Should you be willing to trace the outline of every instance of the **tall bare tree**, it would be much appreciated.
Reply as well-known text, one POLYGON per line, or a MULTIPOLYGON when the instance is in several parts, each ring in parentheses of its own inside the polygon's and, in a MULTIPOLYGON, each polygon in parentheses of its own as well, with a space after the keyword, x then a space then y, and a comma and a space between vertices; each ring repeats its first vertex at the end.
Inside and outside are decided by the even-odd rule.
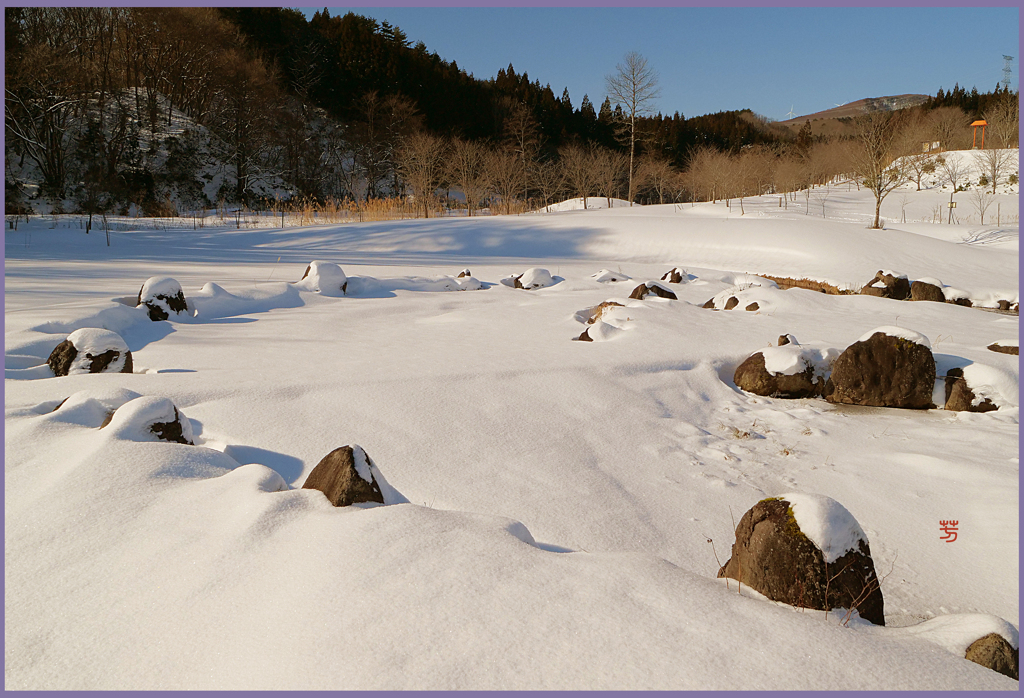
POLYGON ((445 140, 420 130, 405 138, 397 154, 398 171, 406 183, 412 190, 417 203, 423 206, 425 218, 429 218, 430 203, 434 200, 437 189, 440 185, 444 174, 444 163, 447 147, 445 140))
POLYGON ((473 216, 473 211, 486 194, 487 189, 486 172, 485 167, 487 154, 483 146, 476 142, 455 138, 452 140, 446 165, 449 181, 461 190, 465 197, 469 216, 473 216))
POLYGON ((859 176, 863 178, 864 185, 875 195, 875 212, 871 229, 880 229, 880 206, 885 197, 894 190, 908 181, 908 171, 900 156, 901 133, 906 117, 902 112, 876 112, 863 117, 856 138, 856 144, 852 150, 852 161, 859 176))
POLYGON ((548 159, 536 163, 534 170, 534 182, 540 193, 546 210, 549 210, 549 202, 556 197, 565 189, 565 175, 560 162, 553 159, 548 159))
POLYGON ((628 185, 628 198, 632 206, 634 195, 634 165, 639 119, 650 112, 660 93, 657 74, 641 54, 633 51, 627 53, 622 63, 617 65, 615 74, 606 76, 606 84, 609 97, 623 107, 623 120, 629 144, 628 185))
POLYGON ((949 214, 947 223, 952 223, 953 212, 954 195, 967 183, 967 179, 969 175, 969 170, 966 164, 965 159, 954 154, 951 154, 944 157, 940 155, 937 160, 939 171, 945 183, 949 184, 951 188, 950 197, 949 214))
POLYGON ((1011 95, 1007 95, 985 112, 983 116, 986 122, 989 133, 989 142, 996 148, 1014 148, 1019 146, 1019 99, 1011 95))
POLYGON ((513 206, 519 194, 524 190, 526 183, 526 172, 519 153, 510 148, 499 148, 488 153, 486 160, 486 176, 490 191, 500 199, 506 214, 512 213, 513 206))
POLYGON ((607 148, 599 148, 594 151, 592 160, 598 186, 605 196, 608 209, 612 206, 611 200, 618 192, 619 184, 627 163, 625 156, 607 148))
POLYGON ((987 180, 992 189, 992 194, 996 194, 996 186, 1008 173, 1013 171, 1018 159, 1018 151, 1014 149, 994 147, 975 152, 974 156, 977 165, 987 180))
POLYGON ((592 149, 574 143, 559 149, 560 163, 567 187, 575 196, 582 198, 585 210, 587 208, 587 199, 597 186, 597 178, 592 149))

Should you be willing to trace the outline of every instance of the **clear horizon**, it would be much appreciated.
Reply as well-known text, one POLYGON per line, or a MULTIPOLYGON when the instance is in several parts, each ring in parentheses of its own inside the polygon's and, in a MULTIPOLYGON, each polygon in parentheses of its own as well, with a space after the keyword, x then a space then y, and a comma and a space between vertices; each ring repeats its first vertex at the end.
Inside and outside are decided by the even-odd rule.
MULTIPOLYGON (((745 108, 775 120, 810 114, 864 98, 916 93, 929 94, 959 86, 987 93, 1003 80, 1004 54, 1013 56, 1010 87, 1019 90, 1019 11, 1016 7, 956 8, 596 8, 329 7, 332 17, 351 11, 401 28, 413 43, 423 41, 429 50, 480 79, 490 79, 508 65, 551 88, 558 98, 567 87, 574 108, 578 108, 585 93, 597 108, 606 96, 605 76, 613 73, 628 51, 640 51, 658 73, 661 91, 655 110, 669 116, 677 111, 687 117, 745 108)), ((309 19, 320 8, 298 8, 309 19)))

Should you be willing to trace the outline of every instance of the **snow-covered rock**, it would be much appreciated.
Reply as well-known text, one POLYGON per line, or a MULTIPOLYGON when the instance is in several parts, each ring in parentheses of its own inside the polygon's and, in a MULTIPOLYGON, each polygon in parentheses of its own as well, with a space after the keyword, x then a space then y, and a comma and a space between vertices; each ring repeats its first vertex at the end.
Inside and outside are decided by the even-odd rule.
POLYGON ((108 330, 96 328, 82 328, 73 332, 52 351, 47 361, 55 376, 63 376, 90 373, 131 373, 133 369, 132 355, 122 337, 116 333, 108 330))
POLYGON ((340 266, 334 263, 321 261, 312 261, 307 267, 301 280, 295 284, 298 289, 319 293, 324 296, 337 297, 345 295, 348 283, 348 278, 340 266))
POLYGON ((115 410, 108 425, 103 428, 110 437, 131 441, 168 441, 193 445, 193 431, 190 422, 167 397, 143 396, 128 401, 115 410))
POLYGON ((168 277, 151 277, 144 282, 138 295, 136 307, 142 305, 146 306, 151 320, 156 321, 166 320, 171 316, 187 315, 189 308, 181 286, 175 279, 168 277))

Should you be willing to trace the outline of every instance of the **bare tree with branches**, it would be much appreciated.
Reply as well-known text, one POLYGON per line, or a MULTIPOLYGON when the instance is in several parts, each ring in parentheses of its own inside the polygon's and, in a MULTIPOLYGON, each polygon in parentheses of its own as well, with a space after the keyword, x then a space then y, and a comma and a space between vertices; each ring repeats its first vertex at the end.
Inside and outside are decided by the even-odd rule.
POLYGON ((660 93, 657 74, 642 55, 636 52, 628 52, 622 64, 617 65, 615 74, 606 77, 606 84, 610 98, 622 105, 625 130, 628 135, 629 151, 628 176, 628 199, 632 206, 634 195, 634 162, 639 118, 649 113, 660 93))
POLYGON ((880 229, 880 206, 885 197, 894 190, 908 181, 907 169, 903 161, 899 159, 901 136, 906 117, 900 112, 877 112, 863 117, 856 139, 856 145, 851 152, 854 166, 857 172, 863 179, 864 185, 875 195, 875 212, 871 229, 880 229))
POLYGON ((472 216, 474 210, 487 193, 487 184, 485 167, 487 154, 483 146, 476 142, 455 138, 451 143, 448 160, 446 164, 449 181, 460 189, 466 198, 468 216, 472 216))
POLYGON ((595 170, 592 150, 577 144, 571 144, 560 149, 560 162, 565 181, 570 191, 583 200, 584 209, 587 209, 587 199, 597 185, 597 176, 595 170))
POLYGON ((444 160, 448 144, 443 139, 425 132, 416 132, 404 139, 402 145, 397 154, 398 171, 411 189, 418 204, 422 204, 425 218, 429 218, 430 203, 434 200, 436 190, 440 185, 444 171, 444 160))

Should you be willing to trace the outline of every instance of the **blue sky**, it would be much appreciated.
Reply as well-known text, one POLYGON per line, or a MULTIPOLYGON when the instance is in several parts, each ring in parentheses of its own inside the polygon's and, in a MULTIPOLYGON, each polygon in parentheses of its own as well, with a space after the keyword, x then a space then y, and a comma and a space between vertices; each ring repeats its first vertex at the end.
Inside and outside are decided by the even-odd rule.
MULTIPOLYGON (((688 117, 744 107, 782 121, 791 108, 799 116, 863 98, 910 93, 934 94, 939 87, 950 89, 955 83, 989 92, 1003 77, 1003 54, 1013 56, 1011 86, 1018 89, 1020 15, 1018 8, 757 8, 603 8, 331 7, 332 16, 351 11, 399 26, 413 42, 423 41, 430 50, 484 80, 509 64, 552 87, 558 97, 567 86, 575 108, 586 92, 597 107, 605 97, 605 78, 631 49, 642 53, 659 73, 661 93, 656 109, 668 114, 678 111, 688 117)), ((310 18, 315 9, 301 8, 310 18)))

